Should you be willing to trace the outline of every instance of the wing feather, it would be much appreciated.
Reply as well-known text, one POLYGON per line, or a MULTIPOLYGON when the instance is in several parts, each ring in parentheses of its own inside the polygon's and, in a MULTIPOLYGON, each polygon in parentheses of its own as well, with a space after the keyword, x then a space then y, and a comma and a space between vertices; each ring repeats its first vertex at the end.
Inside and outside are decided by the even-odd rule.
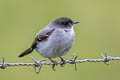
POLYGON ((36 38, 35 36, 35 41, 34 39, 33 43, 30 48, 29 48, 20 54, 19 57, 22 57, 26 55, 31 53, 37 46, 38 41, 39 42, 42 42, 48 39, 48 38, 52 33, 55 29, 51 28, 50 29, 46 28, 42 30, 37 34, 36 38))

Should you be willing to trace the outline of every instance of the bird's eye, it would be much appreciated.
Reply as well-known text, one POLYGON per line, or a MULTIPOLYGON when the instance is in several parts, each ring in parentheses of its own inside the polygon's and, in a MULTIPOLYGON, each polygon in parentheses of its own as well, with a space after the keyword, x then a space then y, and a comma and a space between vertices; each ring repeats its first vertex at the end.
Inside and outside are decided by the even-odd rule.
POLYGON ((68 22, 63 22, 60 24, 64 25, 68 25, 68 22))

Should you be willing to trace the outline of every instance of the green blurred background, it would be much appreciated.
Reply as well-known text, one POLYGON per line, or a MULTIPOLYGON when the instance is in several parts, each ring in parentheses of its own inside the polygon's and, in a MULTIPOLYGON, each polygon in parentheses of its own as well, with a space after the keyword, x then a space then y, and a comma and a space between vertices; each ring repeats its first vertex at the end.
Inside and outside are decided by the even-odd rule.
MULTIPOLYGON (((72 18, 73 20, 77 20, 81 22, 80 24, 75 25, 75 27, 76 37, 75 42, 71 50, 68 55, 63 58, 67 59, 71 58, 73 53, 75 53, 78 57, 78 59, 93 58, 101 58, 100 55, 101 53, 105 52, 105 48, 108 52, 108 55, 115 56, 120 56, 120 1, 118 0, 0 0, 0 61, 2 61, 2 57, 5 56, 7 62, 33 62, 30 56, 34 56, 37 60, 41 59, 45 59, 35 52, 23 58, 18 58, 18 55, 23 51, 30 46, 37 32, 41 29, 48 24, 48 22, 54 19, 62 16, 66 16, 72 18)), ((109 66, 108 64, 108 66, 102 63, 86 63, 78 64, 77 66, 78 70, 74 72, 74 65, 67 64, 63 69, 59 66, 56 67, 56 72, 52 71, 51 66, 43 66, 43 67, 40 74, 36 75, 33 69, 33 67, 8 67, 4 70, 0 69, 0 79, 3 80, 10 80, 8 79, 15 80, 62 80, 100 80, 104 79, 107 80, 120 79, 120 62, 118 61, 111 61, 109 66)), ((54 60, 58 60, 60 59, 56 59, 54 60)))

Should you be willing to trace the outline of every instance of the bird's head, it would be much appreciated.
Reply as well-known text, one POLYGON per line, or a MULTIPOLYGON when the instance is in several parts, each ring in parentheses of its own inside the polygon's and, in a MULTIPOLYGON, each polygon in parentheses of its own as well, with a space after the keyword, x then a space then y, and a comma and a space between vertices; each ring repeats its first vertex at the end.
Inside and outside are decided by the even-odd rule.
POLYGON ((50 24, 57 27, 66 28, 70 28, 75 24, 79 23, 79 21, 74 21, 71 19, 67 17, 61 17, 59 18, 58 18, 52 21, 50 24))

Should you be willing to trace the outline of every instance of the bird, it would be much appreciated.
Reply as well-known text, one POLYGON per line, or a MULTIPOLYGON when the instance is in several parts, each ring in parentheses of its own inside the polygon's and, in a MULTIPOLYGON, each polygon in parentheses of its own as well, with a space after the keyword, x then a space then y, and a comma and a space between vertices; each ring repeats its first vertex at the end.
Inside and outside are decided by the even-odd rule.
POLYGON ((56 19, 55 19, 50 22, 49 23, 46 27, 41 30, 40 31, 35 37, 35 38, 31 46, 19 55, 18 57, 24 57, 24 56, 29 54, 33 52, 34 51, 35 51, 41 55, 42 57, 47 58, 53 63, 53 68, 54 70, 54 66, 58 63, 54 60, 52 59, 54 58, 60 57, 58 58, 60 58, 62 63, 61 66, 64 64, 65 64, 65 59, 64 61, 63 56, 65 56, 72 47, 73 43, 75 39, 74 24, 76 24, 80 22, 78 21, 74 21, 70 18, 66 17, 60 17, 56 19))

